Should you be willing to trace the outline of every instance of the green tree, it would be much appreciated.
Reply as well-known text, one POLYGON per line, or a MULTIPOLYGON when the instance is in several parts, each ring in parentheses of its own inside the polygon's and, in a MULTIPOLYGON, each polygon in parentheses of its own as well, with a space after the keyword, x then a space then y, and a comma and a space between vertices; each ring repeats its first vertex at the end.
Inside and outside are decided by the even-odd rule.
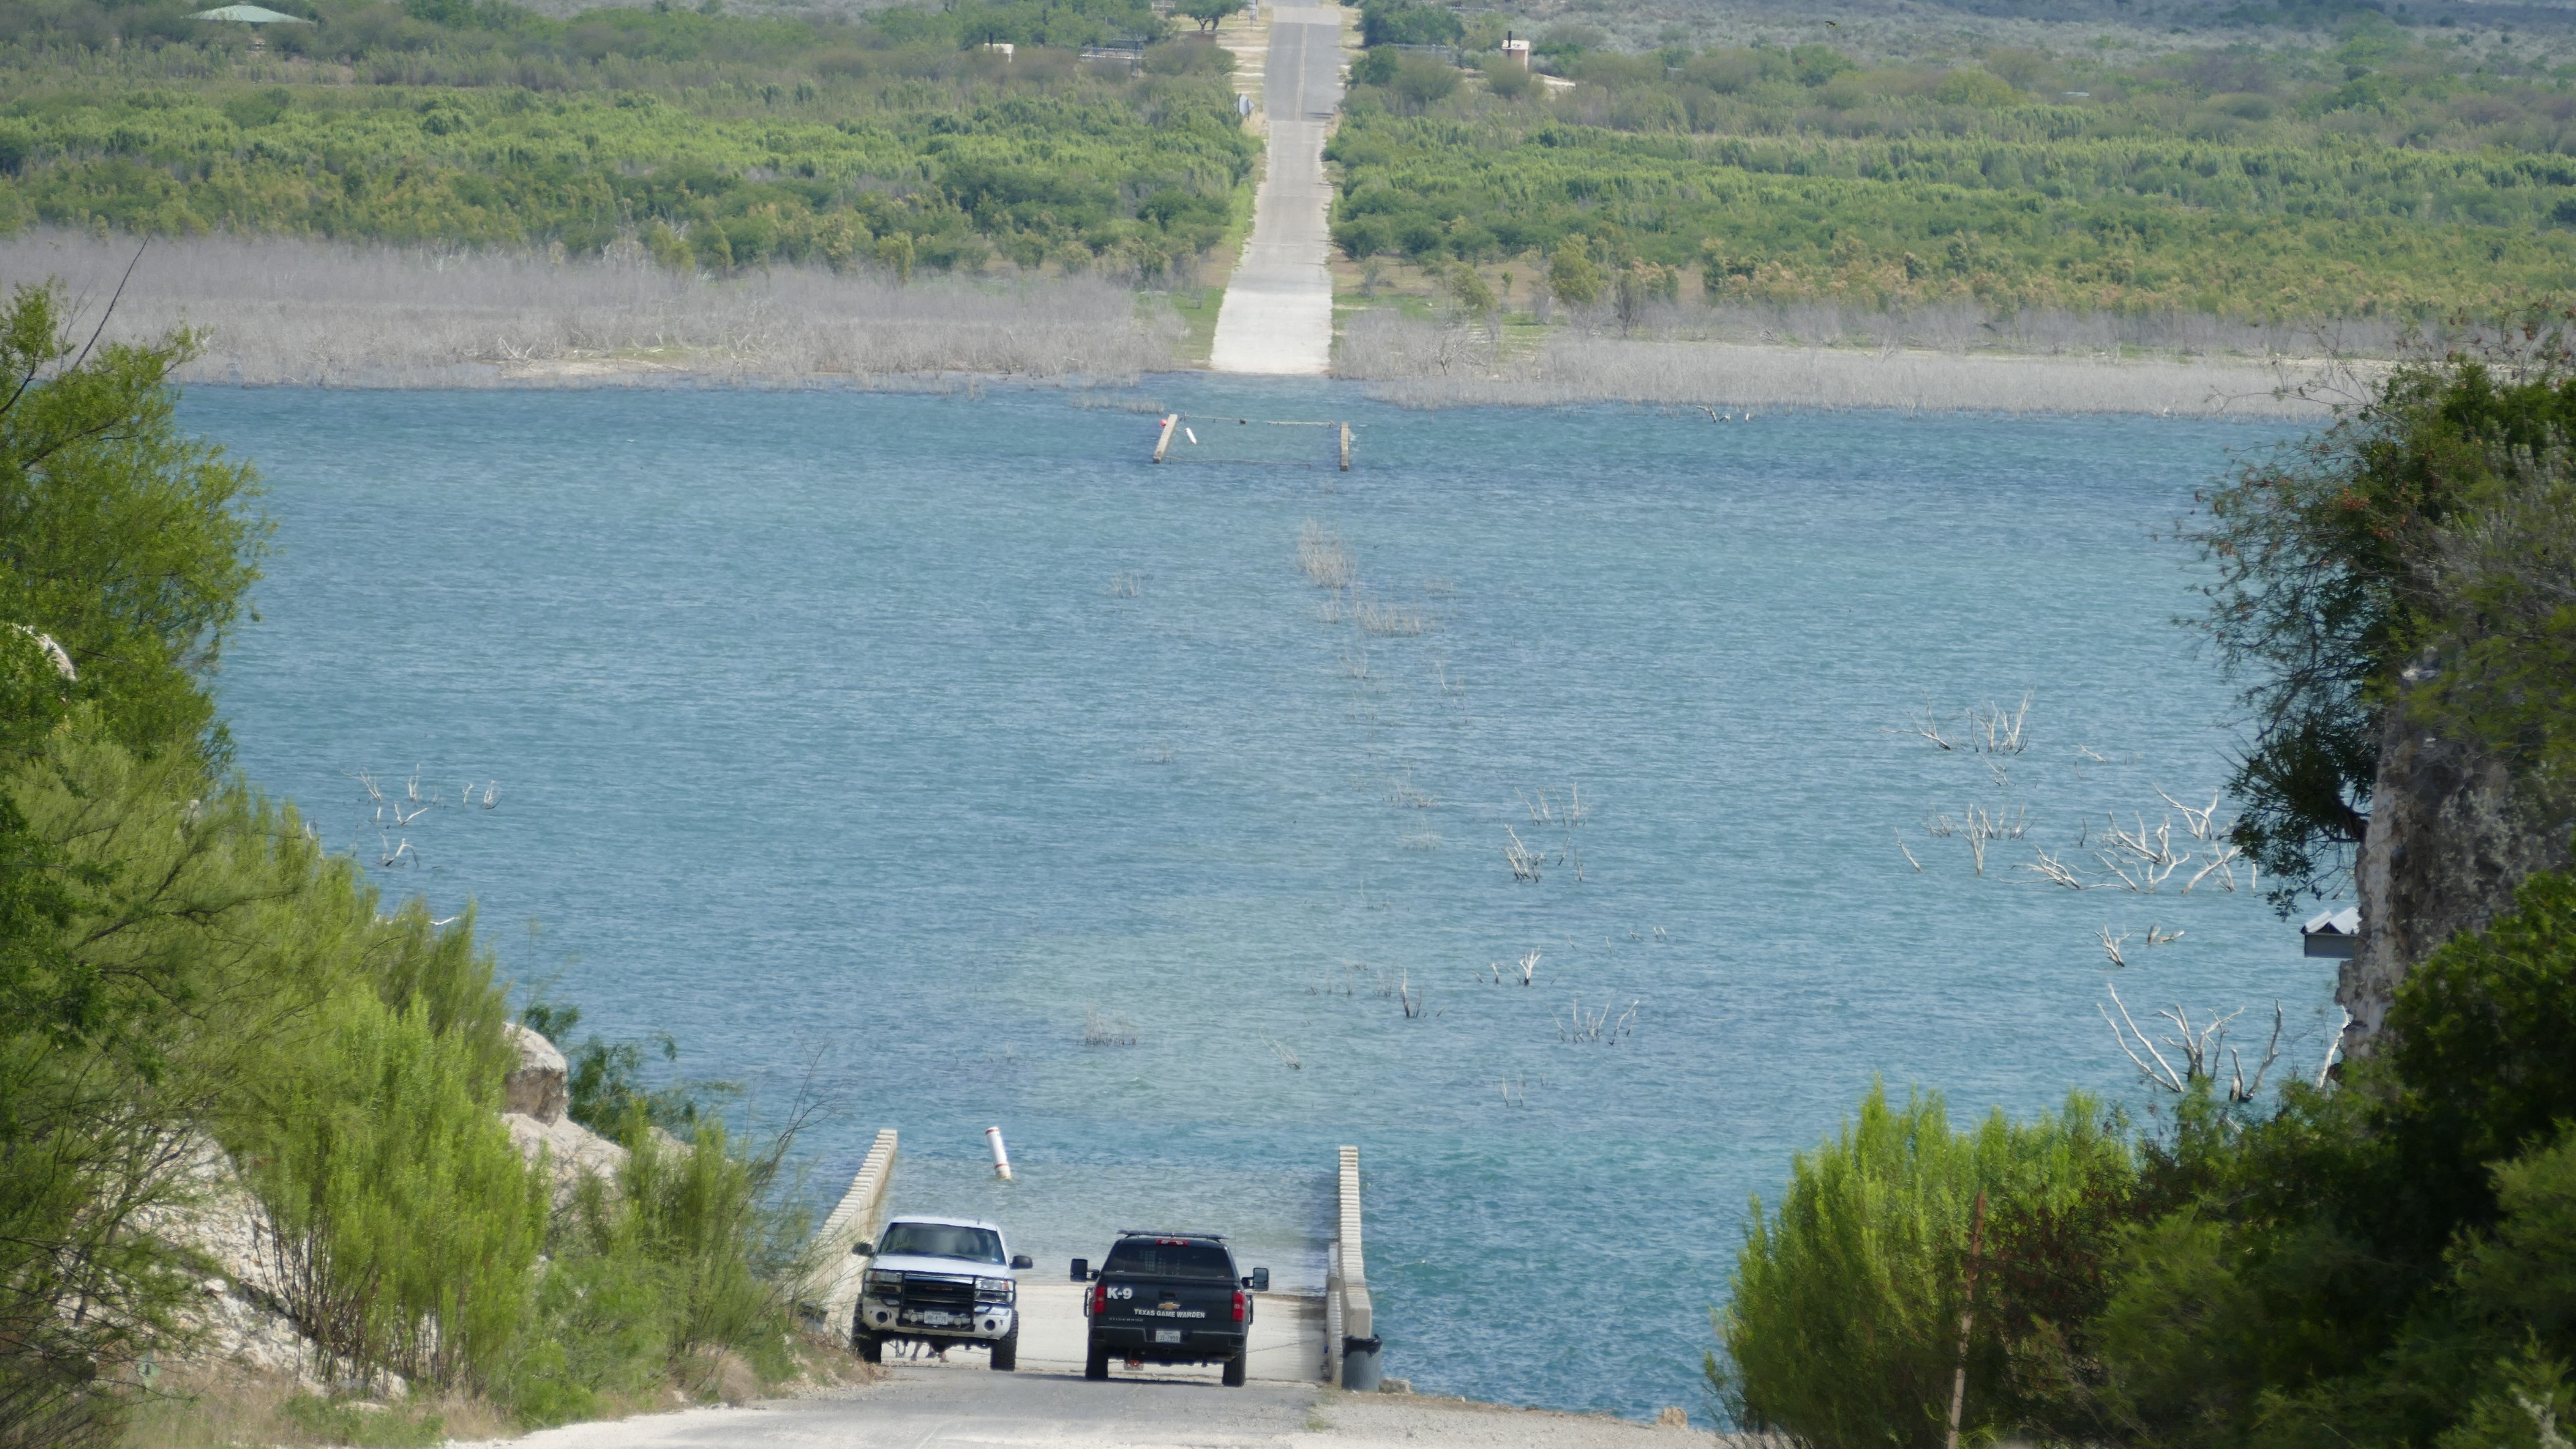
POLYGON ((1972 1427, 2011 1428, 2006 1346, 2035 1328, 2032 1306, 2056 1306, 2033 1288, 2066 1272, 2070 1234, 2098 1253, 2110 1230, 2087 1206, 2124 1197, 2135 1175, 2129 1147, 2095 1102, 2072 1096, 2062 1114, 2016 1123, 1995 1112, 1970 1132, 1953 1131, 1939 1096, 1916 1096, 1894 1109, 1875 1085, 1836 1139, 1794 1159, 1789 1187, 1773 1214, 1755 1200, 1729 1303, 1717 1321, 1727 1358, 1708 1360, 1714 1389, 1746 1423, 1786 1429, 1819 1449, 1938 1444, 1959 1359, 1959 1328, 1977 1198, 1986 1196, 1989 1212, 1980 1261, 1979 1326, 1969 1357, 1972 1427))
POLYGON ((1550 258, 1548 281, 1550 290, 1555 297, 1572 307, 1587 307, 1600 300, 1606 284, 1604 274, 1592 258, 1586 241, 1580 237, 1569 237, 1557 246, 1550 258))
POLYGON ((1493 288, 1473 266, 1463 261, 1452 265, 1447 278, 1447 286, 1450 294, 1469 315, 1476 317, 1488 317, 1496 311, 1499 304, 1493 288))
POLYGON ((1180 13, 1193 19, 1206 29, 1213 30, 1226 18, 1241 12, 1244 8, 1245 0, 1181 0, 1177 7, 1180 13))
POLYGON ((2235 839, 2278 883, 2271 895, 2285 911, 2301 894, 2321 894, 2338 876, 2366 828, 2385 712, 2400 697, 2472 706, 2451 715, 2472 732, 2538 761, 2566 750, 2575 700, 2554 663, 2576 652, 2576 614, 2548 593, 2567 566, 2549 556, 2566 530, 2557 512, 2569 496, 2563 457, 2576 417, 2576 385, 2546 351, 2500 368, 2475 359, 2402 367, 2367 405, 2320 436, 2246 468, 2233 484, 2213 494, 2192 533, 2217 571, 2204 624, 2229 672, 2242 680, 2253 738, 2230 783, 2244 808, 2235 839), (2437 689, 2416 689, 2403 673, 2430 654, 2447 668, 2437 689))
POLYGON ((167 377, 194 346, 184 334, 157 345, 84 344, 70 332, 61 297, 49 287, 20 286, 0 319, 0 620, 43 631, 65 650, 80 675, 74 697, 102 704, 104 721, 127 746, 147 753, 197 742, 220 747, 211 696, 202 686, 257 574, 267 528, 247 510, 257 491, 252 471, 175 429, 167 377))
POLYGON ((0 1443, 86 1443, 114 1433, 113 1394, 140 1357, 171 1341, 181 1264, 138 1226, 146 1210, 172 1198, 183 1151, 167 1129, 204 1109, 206 1053, 190 1026, 221 1005, 204 954, 173 948, 174 921, 243 903, 238 885, 207 890, 179 862, 211 860, 217 821, 232 812, 207 786, 206 756, 221 740, 203 681, 254 571, 258 526, 243 512, 250 476, 175 430, 165 376, 186 353, 184 337, 157 346, 83 345, 67 332, 56 292, 21 286, 0 315, 0 1443), (128 841, 111 826, 149 813, 150 828, 128 841))
POLYGON ((2576 1152, 2564 1134, 2576 1117, 2576 1086, 2559 1033, 2576 1017, 2576 880, 2555 871, 2525 881, 2514 910, 2481 935, 2456 938, 2401 982, 2387 1022, 2394 1046, 2383 1057, 2351 1064, 2339 1089, 2293 1088, 2267 1118, 2195 1110, 2148 1159, 2133 1228, 2057 1402, 2090 1413, 2026 1425, 2062 1436, 2177 1447, 2316 1443, 2443 1446, 2538 1442, 2514 1395, 2547 1404, 2564 1398, 2563 1366, 2576 1362, 2576 1260, 2563 1252, 2576 1211, 2576 1152), (2504 1438, 2475 1438, 2480 1425, 2513 1429, 2504 1438))

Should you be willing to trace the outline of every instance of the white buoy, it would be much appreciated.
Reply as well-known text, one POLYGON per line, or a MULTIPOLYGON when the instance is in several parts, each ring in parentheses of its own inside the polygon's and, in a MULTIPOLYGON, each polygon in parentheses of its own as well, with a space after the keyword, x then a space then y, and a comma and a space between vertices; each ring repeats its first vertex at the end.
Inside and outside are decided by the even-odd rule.
POLYGON ((1014 1180, 1001 1130, 998 1126, 991 1126, 986 1132, 997 1177, 1005 1181, 1014 1180))

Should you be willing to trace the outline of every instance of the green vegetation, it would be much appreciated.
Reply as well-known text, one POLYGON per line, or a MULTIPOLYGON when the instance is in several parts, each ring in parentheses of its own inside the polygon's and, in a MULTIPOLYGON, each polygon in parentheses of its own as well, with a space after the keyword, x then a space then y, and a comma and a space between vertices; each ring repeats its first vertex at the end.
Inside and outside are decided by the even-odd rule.
MULTIPOLYGON (((63 334, 53 294, 21 288, 0 318, 0 993, 11 1009, 0 1022, 0 1444, 102 1444, 151 1392, 149 1365, 188 1344, 181 1314, 205 1268, 151 1226, 202 1193, 201 1164, 227 1153, 274 1222, 283 1306, 302 1332, 353 1375, 399 1371, 418 1395, 479 1394, 532 1423, 585 1412, 691 1375, 708 1353, 735 1353, 748 1373, 783 1373, 784 1271, 802 1225, 770 1204, 784 1142, 746 1157, 711 1116, 675 1113, 692 1141, 655 1136, 651 1092, 609 1098, 633 1155, 614 1195, 592 1186, 573 1212, 548 1216, 549 1174, 523 1163, 496 1115, 511 1048, 503 992, 468 920, 436 925, 418 901, 388 910, 349 858, 326 855, 298 817, 230 776, 206 681, 258 568, 263 535, 250 471, 175 429, 165 378, 187 345, 85 347, 63 334)), ((338 1434, 339 1411, 322 1402, 284 1411, 311 1434, 338 1434)), ((385 1430, 432 1436, 432 1420, 406 1409, 385 1430)))
POLYGON ((1455 46, 1463 41, 1466 27, 1457 13, 1446 7, 1414 0, 1376 0, 1362 6, 1362 42, 1372 48, 1389 45, 1455 46))
POLYGON ((1550 63, 1573 87, 1552 91, 1496 57, 1446 93, 1409 76, 1430 57, 1375 51, 1356 68, 1348 118, 1329 151, 1342 168, 1333 236, 1349 257, 1395 256, 1426 265, 1554 254, 1573 240, 1607 270, 1654 269, 1696 275, 1710 301, 1836 300, 1875 308, 1962 301, 1985 307, 2196 311, 2271 319, 2502 313, 2516 300, 2576 285, 2576 172, 2563 129, 2576 104, 2569 72, 2544 72, 2455 43, 2442 32, 2408 32, 2373 14, 2350 21, 2340 46, 2321 51, 2199 51, 2127 70, 2033 51, 1991 49, 1980 60, 1863 66, 1826 46, 1627 55, 1589 48, 1586 37, 1556 36, 1550 63))
POLYGON ((1958 1355, 1969 1190, 1992 1193, 1968 1360, 1968 1429, 2056 1442, 2151 1445, 2538 1445, 2576 1409, 2576 1238, 2569 1235, 2576 1204, 2576 1085, 2559 1034, 2576 1024, 2576 879, 2544 874, 2525 883, 2517 914, 2440 952, 2403 985, 2390 1024, 2399 1048, 2384 1062, 2355 1063, 2337 1089, 2291 1088, 2269 1116, 2223 1106, 2204 1077, 2165 1137, 2130 1142, 2084 1130, 2080 1104, 2065 1118, 1953 1136, 1934 1103, 1891 1114, 1874 1095, 1842 1140, 1802 1159, 1782 1214, 1751 1229, 1723 1330, 1734 1361, 1710 1372, 1746 1419, 1789 1428, 1820 1447, 1939 1443, 1958 1355))
MULTIPOLYGON (((1721 1325, 1729 1358, 1709 1360, 1709 1377, 1746 1417, 1788 1425, 1819 1446, 1920 1442, 1941 1423, 1924 1417, 1925 1405, 1947 1405, 1955 1372, 1968 1245, 1978 1243, 1981 1273, 2004 1280, 2009 1294, 2036 1287, 2063 1297, 2051 1275, 2082 1249, 2100 1250, 2104 1226, 2098 1207, 2129 1193, 2136 1167, 2117 1120, 2080 1095, 2061 1114, 2017 1124, 1994 1112, 1971 1133, 1953 1132, 1939 1097, 1919 1098, 1894 1111, 1875 1087, 1837 1140, 1796 1158, 1779 1212, 1767 1217, 1757 1199, 1731 1304, 1721 1325), (1918 1433, 1882 1433, 1887 1426, 1914 1426, 1918 1433)), ((1991 1326, 1973 1345, 1970 1381, 1980 1407, 1993 1405, 2009 1374, 2002 1348, 2025 1325, 1991 1326)))
POLYGON ((2334 880, 2365 828, 2386 710, 2395 704, 2478 740, 2544 791, 2564 790, 2576 750, 2576 610, 2551 574, 2569 555, 2576 499, 2563 450, 2576 425, 2576 379, 2564 373, 2560 337, 2544 315, 2530 322, 2543 367, 2500 372, 2483 361, 2404 369, 2365 407, 2304 446, 2258 463, 2212 497, 2199 540, 2219 572, 2206 625, 2229 668, 2247 677, 2256 735, 2230 786, 2246 806, 2236 839, 2279 883, 2273 896, 2282 907, 2334 880))
MULTIPOLYGON (((2499 920, 2436 949, 2398 984, 2377 1049, 2329 1082, 2291 1084, 2265 1104, 2213 1052, 2195 1056, 2160 1130, 2134 1133, 2074 1102, 2063 1117, 1954 1135, 1933 1102, 1893 1113, 1874 1095, 1841 1139, 1798 1161, 1780 1213, 1754 1217, 1721 1330, 1732 1358, 1709 1373, 1742 1416, 1832 1446, 1938 1443, 1961 1359, 1958 1311, 1969 1306, 1967 1429, 1982 1436, 2145 1446, 2538 1446, 2563 1444, 2576 1387, 2576 1057, 2576 874, 2532 873, 2499 920), (1982 1240, 1971 1239, 1961 1205, 1981 1190, 1993 1206, 1982 1240)), ((2576 394, 2562 341, 2537 320, 2505 350, 2400 368, 2365 407, 2307 446, 2255 466, 2215 498, 2202 537, 2221 567, 2213 628, 2255 685, 2263 732, 2243 780, 2266 852, 2305 861, 2349 810, 2378 741, 2369 713, 2396 703, 2430 712, 2434 729, 2471 732, 2552 805, 2541 828, 2565 832, 2576 589, 2568 451, 2576 394)))
POLYGON ((1124 60, 1085 64, 1072 49, 1091 42, 1160 39, 1170 27, 1137 0, 1095 0, 884 10, 860 25, 614 8, 555 21, 497 2, 319 3, 314 27, 268 26, 273 52, 246 54, 236 28, 197 22, 164 1, 107 7, 13 1, 0 7, 0 60, 15 82, 0 112, 0 231, 39 222, 171 236, 231 229, 401 243, 548 248, 591 254, 625 238, 669 265, 721 271, 786 262, 895 271, 1016 265, 1156 277, 1217 243, 1257 151, 1235 115, 1226 51, 1201 42, 1155 45, 1134 73, 1124 60), (1019 45, 1011 58, 976 48, 989 38, 1019 45))

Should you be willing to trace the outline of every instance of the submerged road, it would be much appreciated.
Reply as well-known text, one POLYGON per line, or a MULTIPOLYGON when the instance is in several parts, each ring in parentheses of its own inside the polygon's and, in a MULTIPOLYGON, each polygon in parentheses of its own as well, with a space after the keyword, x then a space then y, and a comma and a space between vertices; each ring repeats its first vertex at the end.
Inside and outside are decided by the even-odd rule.
POLYGON ((1253 230, 1222 300, 1211 353, 1211 368, 1220 372, 1317 376, 1329 370, 1332 339, 1332 283, 1328 268, 1330 188, 1322 168, 1326 129, 1341 100, 1341 9, 1331 5, 1278 4, 1271 9, 1271 39, 1265 63, 1263 104, 1269 132, 1266 175, 1257 193, 1253 230))

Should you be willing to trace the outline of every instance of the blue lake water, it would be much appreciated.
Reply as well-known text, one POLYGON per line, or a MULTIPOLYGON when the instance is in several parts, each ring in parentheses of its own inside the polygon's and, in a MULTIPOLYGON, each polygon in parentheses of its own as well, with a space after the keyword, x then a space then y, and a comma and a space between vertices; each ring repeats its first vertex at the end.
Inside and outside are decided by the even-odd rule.
POLYGON ((385 882, 449 910, 471 899, 507 973, 582 1007, 585 1031, 678 1038, 683 1070, 744 1082, 752 1115, 774 1119, 808 1082, 845 1109, 808 1139, 818 1193, 835 1189, 876 1127, 903 1131, 898 1204, 995 1215, 1053 1272, 1124 1225, 1230 1230, 1289 1281, 1316 1280, 1334 1146, 1361 1147, 1386 1367, 1426 1390, 1635 1415, 1705 1403, 1698 1373, 1746 1214, 1873 1080, 1941 1089, 1960 1110, 2049 1106, 2072 1087, 2146 1100, 2097 1011, 2111 982, 2132 1005, 2288 1012, 2287 1068, 2316 1070, 2332 978, 2247 888, 2111 890, 2063 891, 2018 868, 2040 847, 2092 868, 2108 811, 2151 828, 2224 778, 2229 693, 2171 618, 2191 611, 2192 558, 2166 534, 2196 488, 2280 429, 2218 422, 1784 413, 1736 424, 1639 410, 1401 412, 1336 386, 1185 379, 1127 396, 191 391, 183 417, 264 470, 279 549, 221 679, 246 771, 371 862, 410 842, 385 882), (1191 412, 1195 450, 1321 462, 1328 435, 1213 418, 1349 418, 1357 467, 1151 466, 1148 400, 1191 412), (2022 699, 2025 751, 1939 750, 1906 717, 2022 699), (1421 634, 1370 632, 1299 568, 1308 521, 1344 542, 1368 601, 1421 634), (1926 829, 1978 808, 2028 820, 1975 874, 1967 839, 1926 829), (380 835, 359 771, 399 799, 412 772, 439 808, 380 835), (1021 1181, 991 1182, 982 1130, 1006 1130, 1021 1181), (1506 829, 1546 859, 1535 884, 1513 879, 1506 829), (1134 1045, 1085 1045, 1089 1017, 1134 1045), (2115 974, 2096 934, 2129 934, 2115 974))

